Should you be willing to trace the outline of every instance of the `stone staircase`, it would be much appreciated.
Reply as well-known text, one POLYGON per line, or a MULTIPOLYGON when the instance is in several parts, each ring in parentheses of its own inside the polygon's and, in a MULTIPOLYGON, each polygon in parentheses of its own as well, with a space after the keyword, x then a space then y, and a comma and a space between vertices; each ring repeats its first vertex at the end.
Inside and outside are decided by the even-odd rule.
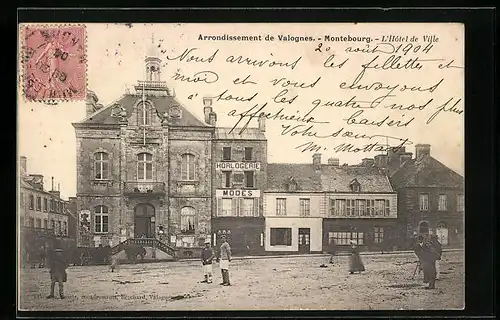
POLYGON ((171 246, 168 245, 155 238, 130 238, 126 240, 111 248, 111 254, 114 255, 127 248, 132 246, 149 247, 161 250, 163 252, 171 256, 175 259, 177 259, 177 250, 171 246))

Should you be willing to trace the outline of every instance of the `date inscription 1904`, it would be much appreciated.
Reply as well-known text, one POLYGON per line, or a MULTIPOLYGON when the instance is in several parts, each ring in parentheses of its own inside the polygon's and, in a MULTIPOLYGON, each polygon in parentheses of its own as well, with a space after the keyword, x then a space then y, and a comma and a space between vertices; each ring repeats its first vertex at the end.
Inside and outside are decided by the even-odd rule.
POLYGON ((24 90, 25 98, 30 101, 57 100, 75 100, 86 99, 86 62, 85 58, 86 40, 84 26, 63 26, 59 27, 35 26, 25 27, 22 55, 24 66, 24 90))

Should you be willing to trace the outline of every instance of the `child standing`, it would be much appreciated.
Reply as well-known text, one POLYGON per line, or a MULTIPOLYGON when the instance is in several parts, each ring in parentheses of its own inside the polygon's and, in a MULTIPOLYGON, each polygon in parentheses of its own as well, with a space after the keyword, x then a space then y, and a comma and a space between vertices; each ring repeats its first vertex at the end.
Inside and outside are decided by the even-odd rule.
POLYGON ((214 253, 211 247, 210 240, 211 239, 206 239, 205 242, 205 247, 202 251, 201 257, 202 261, 203 268, 204 274, 204 279, 201 283, 212 283, 212 275, 213 273, 212 266, 214 255, 214 253))

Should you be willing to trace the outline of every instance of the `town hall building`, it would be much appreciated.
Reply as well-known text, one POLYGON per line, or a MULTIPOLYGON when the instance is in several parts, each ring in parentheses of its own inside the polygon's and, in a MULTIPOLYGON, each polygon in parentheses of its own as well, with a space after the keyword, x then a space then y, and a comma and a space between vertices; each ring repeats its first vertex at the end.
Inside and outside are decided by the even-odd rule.
MULTIPOLYGON (((229 128, 216 127, 217 116, 212 107, 212 98, 203 98, 203 119, 199 118, 177 99, 174 93, 161 78, 161 60, 153 44, 145 57, 146 80, 138 80, 134 93, 126 93, 107 106, 100 104, 94 91, 87 92, 86 119, 73 124, 76 132, 77 148, 77 195, 76 204, 79 215, 78 232, 78 246, 88 247, 107 246, 118 248, 113 254, 123 249, 128 244, 162 248, 169 254, 181 257, 197 255, 208 237, 216 245, 220 235, 233 232, 236 251, 250 247, 257 251, 262 248, 263 225, 261 191, 266 181, 265 176, 267 154, 264 121, 260 121, 259 128, 247 128, 243 134, 231 133, 229 128)), ((158 258, 153 250, 153 258, 158 258)))
POLYGON ((139 80, 134 93, 127 93, 106 107, 99 104, 96 94, 89 90, 87 98, 87 117, 74 125, 77 142, 77 206, 80 216, 78 240, 79 246, 112 246, 131 238, 161 238, 162 242, 172 247, 192 248, 201 247, 206 237, 210 237, 212 198, 212 168, 211 164, 212 142, 215 130, 216 115, 209 107, 205 109, 207 113, 204 120, 199 119, 184 106, 161 79, 161 62, 155 47, 151 46, 145 60, 146 80, 139 80))

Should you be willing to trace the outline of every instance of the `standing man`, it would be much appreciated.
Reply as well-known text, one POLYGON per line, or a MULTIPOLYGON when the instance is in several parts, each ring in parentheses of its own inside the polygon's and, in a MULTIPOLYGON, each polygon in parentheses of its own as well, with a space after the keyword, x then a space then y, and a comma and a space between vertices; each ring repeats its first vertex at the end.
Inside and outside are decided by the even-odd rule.
POLYGON ((435 263, 436 271, 436 281, 439 277, 440 271, 440 262, 442 254, 442 246, 437 235, 431 235, 431 243, 434 248, 436 251, 437 258, 435 263))
POLYGON ((223 242, 220 248, 220 267, 223 281, 219 285, 230 286, 229 273, 228 268, 229 270, 229 263, 231 260, 231 249, 229 244, 226 239, 226 235, 222 235, 221 238, 222 242, 223 242))
POLYGON ((331 239, 330 243, 329 244, 329 248, 330 258, 329 263, 331 264, 335 263, 333 261, 333 259, 336 254, 336 245, 334 239, 331 239))
POLYGON ((204 243, 205 243, 205 247, 202 251, 201 256, 204 274, 204 280, 200 282, 202 283, 212 283, 212 273, 213 275, 212 267, 213 259, 215 256, 210 243, 210 239, 206 239, 204 243))
POLYGON ((67 275, 66 271, 67 265, 62 249, 54 249, 54 253, 52 257, 49 261, 50 274, 51 278, 51 284, 50 295, 46 298, 54 298, 54 291, 56 282, 58 283, 59 289, 59 294, 61 299, 64 299, 64 292, 63 283, 67 281, 67 275))
POLYGON ((436 262, 438 255, 436 250, 433 245, 429 239, 425 239, 421 234, 417 238, 417 243, 415 246, 414 251, 419 259, 421 267, 424 273, 424 278, 423 282, 429 284, 426 289, 435 289, 436 273, 436 262))

